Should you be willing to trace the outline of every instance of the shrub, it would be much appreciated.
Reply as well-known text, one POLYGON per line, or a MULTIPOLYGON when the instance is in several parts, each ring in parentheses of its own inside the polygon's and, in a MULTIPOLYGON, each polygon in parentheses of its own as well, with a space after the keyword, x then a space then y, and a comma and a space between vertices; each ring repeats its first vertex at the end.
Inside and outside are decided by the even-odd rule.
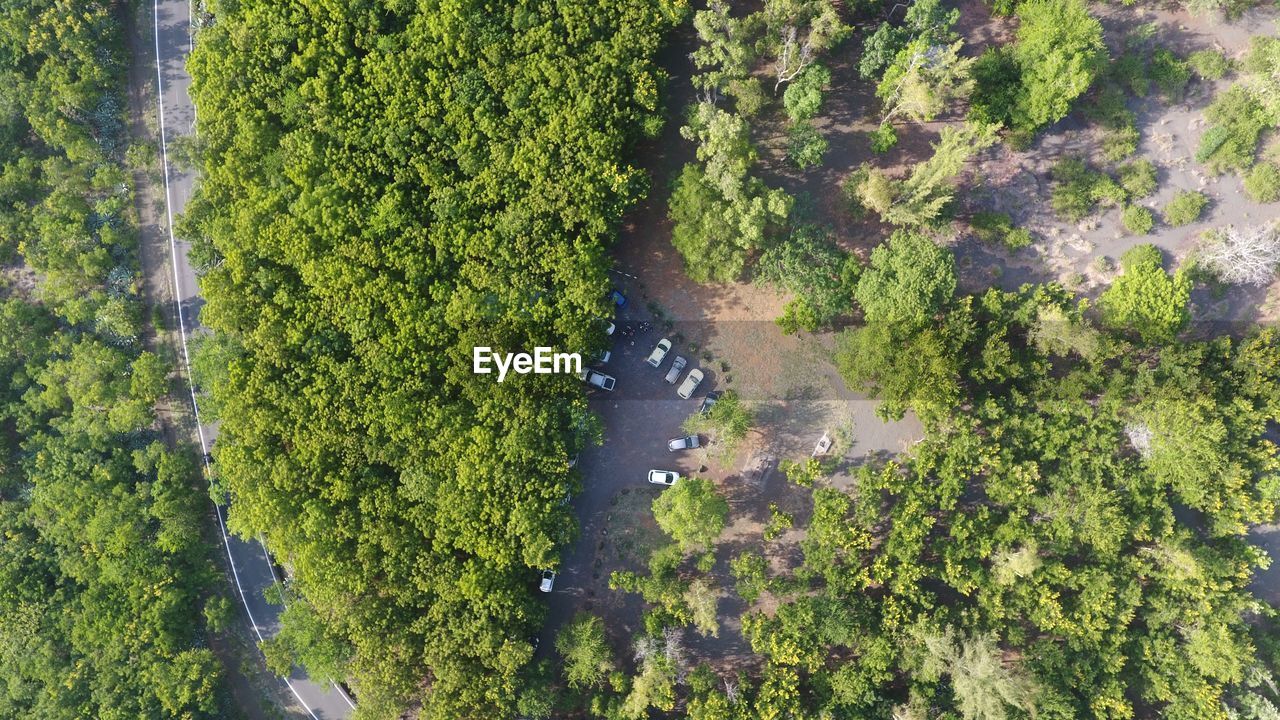
POLYGON ((1103 155, 1109 161, 1117 161, 1133 154, 1136 150, 1138 141, 1140 136, 1136 126, 1136 115, 1127 107, 1127 100, 1119 85, 1113 82, 1105 85, 1096 95, 1093 102, 1085 107, 1084 114, 1091 120, 1101 125, 1105 131, 1102 141, 1103 155))
POLYGON ((1205 115, 1211 125, 1202 136, 1196 158, 1197 162, 1203 163, 1212 172, 1219 173, 1227 169, 1245 169, 1253 164, 1260 135, 1271 123, 1270 115, 1256 97, 1243 86, 1235 85, 1219 96, 1206 110, 1205 115))
POLYGON ((1249 197, 1258 203, 1269 203, 1280 200, 1280 166, 1269 162, 1265 162, 1254 166, 1244 180, 1244 188, 1249 197))
POLYGON ((828 143, 815 126, 806 121, 798 123, 789 131, 787 156, 797 167, 802 169, 820 165, 828 147, 828 143))
POLYGON ((1191 71, 1189 63, 1180 59, 1172 52, 1164 48, 1158 48, 1153 52, 1149 62, 1148 71, 1149 76, 1161 94, 1168 99, 1176 101, 1181 99, 1191 75, 1191 71))
POLYGON ((1165 342, 1173 338, 1185 325, 1189 317, 1187 307, 1191 283, 1182 272, 1170 277, 1164 270, 1160 251, 1152 245, 1140 245, 1125 253, 1121 260, 1122 273, 1102 295, 1099 300, 1105 322, 1112 327, 1132 330, 1149 343, 1165 342))
POLYGON ((1191 53, 1188 57, 1188 64, 1191 70, 1204 79, 1211 80, 1218 80, 1225 76, 1231 68, 1231 63, 1221 51, 1206 49, 1191 53))
POLYGON ((884 153, 896 146, 898 139, 894 126, 887 124, 882 124, 873 131, 870 136, 870 141, 871 149, 877 153, 884 153))
POLYGON ((1208 202, 1208 198, 1202 193, 1194 191, 1179 191, 1165 206, 1163 210, 1164 219, 1167 224, 1176 227, 1189 224, 1199 219, 1208 202))
POLYGON ((790 119, 795 122, 811 119, 819 113, 823 100, 823 88, 831 81, 831 72, 822 64, 814 64, 806 69, 786 87, 783 98, 785 110, 790 119))
POLYGON ((1004 235, 1004 242, 1007 247, 1014 250, 1030 246, 1033 240, 1031 232, 1024 228, 1014 228, 1004 235))
POLYGON ((1032 237, 1029 231, 1013 226, 1011 218, 1005 213, 989 211, 979 211, 972 216, 970 223, 975 235, 984 242, 993 243, 1001 243, 1010 249, 1017 249, 1031 245, 1032 237))
POLYGON ((1122 223, 1126 230, 1132 234, 1139 235, 1148 234, 1154 226, 1154 215, 1148 208, 1136 205, 1130 205, 1122 212, 1122 223))
POLYGON ((1116 162, 1132 155, 1136 152, 1140 136, 1136 125, 1126 125, 1107 130, 1102 142, 1102 154, 1105 159, 1111 162, 1116 162))
POLYGON ((1097 202, 1095 189, 1105 175, 1089 168, 1081 158, 1064 158, 1055 165, 1051 173, 1056 184, 1052 192, 1052 206, 1058 214, 1072 221, 1080 220, 1092 211, 1097 202))
POLYGON ((1117 168, 1119 183, 1130 199, 1139 199, 1147 197, 1154 193, 1157 187, 1157 173, 1155 165, 1149 160, 1141 159, 1117 168))

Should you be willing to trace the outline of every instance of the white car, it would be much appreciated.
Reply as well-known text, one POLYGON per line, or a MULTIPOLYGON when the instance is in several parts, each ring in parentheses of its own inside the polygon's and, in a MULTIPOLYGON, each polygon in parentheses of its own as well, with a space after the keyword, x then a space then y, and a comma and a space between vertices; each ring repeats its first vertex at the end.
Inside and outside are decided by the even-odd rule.
POLYGON ((549 569, 543 571, 541 575, 540 591, 546 593, 552 592, 556 575, 555 571, 549 569))
POLYGON ((667 486, 673 485, 681 478, 677 472, 660 470, 649 470, 648 477, 648 483, 667 486))
POLYGON ((616 384, 616 379, 610 376, 591 369, 583 369, 579 376, 583 381, 592 386, 608 391, 613 391, 616 384))
POLYGON ((694 368, 688 375, 677 391, 678 396, 683 399, 689 399, 703 379, 704 376, 701 370, 694 368))
POLYGON ((615 325, 612 321, 604 320, 606 324, 605 332, 607 336, 613 335, 616 329, 615 325))
POLYGON ((646 361, 649 365, 655 368, 659 367, 672 347, 672 344, 669 339, 663 338, 658 342, 656 346, 648 357, 646 361))

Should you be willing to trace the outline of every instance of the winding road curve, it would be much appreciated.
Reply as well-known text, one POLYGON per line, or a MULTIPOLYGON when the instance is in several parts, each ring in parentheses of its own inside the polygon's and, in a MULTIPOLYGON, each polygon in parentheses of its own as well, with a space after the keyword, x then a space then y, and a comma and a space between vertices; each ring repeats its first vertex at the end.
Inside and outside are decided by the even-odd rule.
MULTIPOLYGON (((190 398, 196 421, 196 432, 207 467, 209 448, 216 439, 217 427, 201 421, 197 397, 190 383, 190 361, 187 340, 200 332, 199 313, 202 304, 196 275, 188 260, 188 243, 173 234, 173 221, 183 210, 193 188, 194 174, 170 165, 168 143, 179 137, 194 133, 195 109, 188 92, 191 81, 186 69, 186 59, 192 47, 192 24, 188 0, 153 0, 153 12, 157 90, 156 98, 164 181, 166 227, 158 229, 160 235, 167 238, 172 266, 173 293, 190 398)), ((228 534, 225 521, 227 507, 217 506, 220 533, 226 550, 234 584, 254 633, 259 640, 274 636, 279 630, 280 607, 266 602, 264 592, 280 581, 262 541, 248 542, 228 534)), ((298 667, 283 681, 296 699, 300 716, 326 720, 350 717, 355 707, 351 698, 336 684, 323 684, 313 681, 298 667)))

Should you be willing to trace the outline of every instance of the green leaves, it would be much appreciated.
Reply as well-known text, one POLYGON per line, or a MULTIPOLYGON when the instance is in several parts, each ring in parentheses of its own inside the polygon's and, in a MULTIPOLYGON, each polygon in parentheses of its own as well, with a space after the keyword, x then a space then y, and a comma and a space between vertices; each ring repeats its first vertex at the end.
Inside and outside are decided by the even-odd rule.
POLYGON ((954 260, 949 252, 939 247, 923 234, 899 230, 872 252, 869 264, 862 274, 854 294, 868 323, 887 326, 902 325, 907 330, 921 327, 934 318, 954 294, 956 287, 954 260))
POLYGON ((727 502, 717 491, 712 481, 701 476, 682 479, 662 493, 653 503, 654 516, 660 528, 675 540, 684 552, 688 553, 709 548, 719 536, 724 528, 729 508, 727 502))
POLYGON ((1181 270, 1171 277, 1164 271, 1160 251, 1152 245, 1140 245, 1125 253, 1121 261, 1123 272, 1103 294, 1099 300, 1106 322, 1114 328, 1132 330, 1147 343, 1166 342, 1173 339, 1190 318, 1187 304, 1190 296, 1191 282, 1181 270))

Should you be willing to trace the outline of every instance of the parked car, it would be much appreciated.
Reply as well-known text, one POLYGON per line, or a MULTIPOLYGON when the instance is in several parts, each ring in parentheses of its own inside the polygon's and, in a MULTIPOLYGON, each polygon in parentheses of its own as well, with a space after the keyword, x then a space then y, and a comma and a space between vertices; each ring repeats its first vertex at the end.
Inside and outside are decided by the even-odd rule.
POLYGON ((657 344, 646 360, 649 365, 655 368, 659 367, 672 347, 672 344, 669 339, 663 338, 657 344))
POLYGON ((674 360, 672 366, 668 371, 665 377, 666 382, 669 384, 675 384, 680 374, 687 363, 686 359, 677 355, 674 360))
POLYGON ((710 391, 704 398, 698 412, 704 415, 708 413, 712 407, 722 394, 718 391, 710 391))
POLYGON ((616 289, 612 289, 609 296, 617 308, 621 308, 625 307, 627 300, 625 296, 621 292, 616 289))
POLYGON ((604 350, 595 356, 595 363, 600 365, 606 364, 610 361, 611 357, 611 350, 604 350))
POLYGON ((678 396, 683 399, 689 399, 703 379, 704 375, 700 369, 694 368, 688 375, 677 391, 678 396))
POLYGON ((813 456, 815 457, 826 454, 830 450, 833 445, 833 440, 825 431, 824 433, 817 443, 813 452, 813 456))
POLYGON ((690 449, 695 449, 700 447, 700 440, 699 436, 695 434, 669 440, 668 445, 668 450, 672 452, 690 449))
POLYGON ((584 369, 580 374, 580 379, 592 386, 608 391, 613 391, 617 380, 613 377, 591 369, 584 369))
POLYGON ((607 336, 611 336, 615 332, 616 328, 615 324, 611 321, 606 321, 606 329, 605 331, 607 336))
POLYGON ((541 572, 541 576, 540 591, 546 593, 552 592, 556 575, 555 571, 548 569, 541 572))
POLYGON ((669 486, 673 485, 680 479, 680 475, 674 471, 655 470, 649 470, 648 477, 648 483, 669 486))

